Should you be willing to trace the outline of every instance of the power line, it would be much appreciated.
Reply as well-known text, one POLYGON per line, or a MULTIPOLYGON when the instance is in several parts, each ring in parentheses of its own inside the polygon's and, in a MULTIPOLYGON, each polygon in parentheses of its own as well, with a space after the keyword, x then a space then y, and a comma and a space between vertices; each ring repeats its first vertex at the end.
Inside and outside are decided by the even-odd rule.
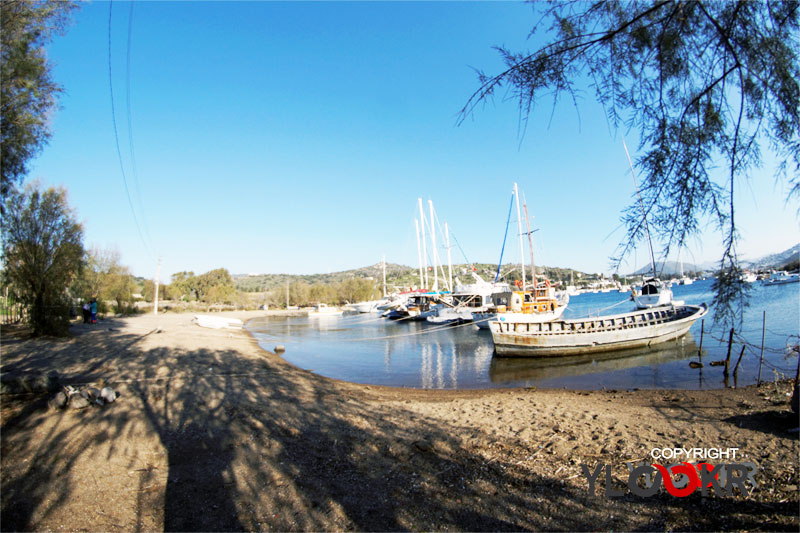
POLYGON ((124 187, 128 201, 140 239, 151 259, 156 262, 154 255, 144 238, 131 198, 129 190, 119 143, 118 130, 115 115, 112 70, 112 14, 113 0, 109 4, 108 42, 109 58, 108 62, 109 76, 109 83, 111 102, 111 112, 116 146, 124 187))
POLYGON ((151 244, 152 240, 147 222, 146 215, 142 200, 142 195, 139 183, 134 147, 132 126, 131 85, 131 50, 133 18, 133 11, 135 2, 131 1, 128 19, 128 29, 126 59, 126 112, 130 157, 133 179, 134 184, 145 235, 151 244))

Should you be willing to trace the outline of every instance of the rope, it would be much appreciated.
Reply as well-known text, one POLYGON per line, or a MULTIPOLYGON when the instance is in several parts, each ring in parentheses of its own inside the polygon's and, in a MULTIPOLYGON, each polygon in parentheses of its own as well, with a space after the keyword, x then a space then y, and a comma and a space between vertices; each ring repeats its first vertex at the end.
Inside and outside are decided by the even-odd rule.
POLYGON ((586 316, 576 317, 576 319, 589 318, 593 316, 600 316, 599 314, 595 314, 618 306, 630 302, 630 298, 626 298, 626 299, 612 305, 599 309, 595 311, 591 311, 586 316))
MULTIPOLYGON (((476 325, 480 323, 487 322, 494 319, 492 318, 483 319, 459 324, 445 324, 440 326, 428 327, 421 331, 412 332, 400 334, 372 337, 366 337, 353 339, 347 338, 336 339, 336 341, 343 342, 358 342, 374 340, 381 340, 417 336, 440 331, 476 325)), ((271 342, 291 340, 297 340, 297 338, 268 338, 271 342)), ((410 319, 415 317, 405 317, 401 319, 393 320, 397 322, 410 319)), ((329 343, 331 339, 326 339, 329 343)))

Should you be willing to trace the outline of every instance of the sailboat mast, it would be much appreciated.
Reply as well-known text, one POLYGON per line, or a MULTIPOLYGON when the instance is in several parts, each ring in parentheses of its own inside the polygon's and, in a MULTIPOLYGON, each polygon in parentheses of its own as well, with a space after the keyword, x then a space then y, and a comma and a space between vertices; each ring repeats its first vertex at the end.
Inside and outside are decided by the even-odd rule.
POLYGON ((656 270, 652 242, 647 221, 646 213, 636 177, 630 156, 624 138, 623 140, 623 144, 629 164, 633 178, 639 202, 642 211, 644 224, 648 240, 653 277, 656 278, 656 270))
POLYGON ((453 286, 451 254, 451 248, 450 243, 448 225, 445 221, 444 226, 445 236, 447 252, 448 266, 448 286, 450 291, 453 292, 453 286))
POLYGON ((425 216, 423 206, 422 198, 418 197, 418 202, 420 214, 420 222, 422 238, 422 261, 424 272, 424 283, 423 288, 428 289, 427 258, 426 242, 425 229, 425 216))
POLYGON ((423 269, 421 248, 420 241, 420 231, 419 222, 417 218, 415 218, 416 237, 417 241, 418 255, 418 259, 420 282, 420 287, 424 287, 423 269))
POLYGON ((525 290, 526 282, 525 275, 524 252, 523 235, 522 231, 521 218, 521 214, 519 200, 518 186, 516 182, 514 184, 514 192, 516 203, 516 208, 518 216, 518 231, 519 237, 520 255, 521 265, 522 283, 522 287, 523 293, 525 290))
POLYGON ((432 252, 432 258, 434 275, 433 290, 438 291, 439 290, 438 283, 438 251, 436 245, 435 222, 434 209, 433 204, 431 199, 429 199, 430 221, 430 228, 432 252))
POLYGON ((526 222, 530 253, 531 263, 532 280, 534 291, 537 286, 536 275, 535 270, 534 255, 532 239, 532 234, 531 230, 527 205, 525 198, 523 196, 523 207, 524 209, 526 222))

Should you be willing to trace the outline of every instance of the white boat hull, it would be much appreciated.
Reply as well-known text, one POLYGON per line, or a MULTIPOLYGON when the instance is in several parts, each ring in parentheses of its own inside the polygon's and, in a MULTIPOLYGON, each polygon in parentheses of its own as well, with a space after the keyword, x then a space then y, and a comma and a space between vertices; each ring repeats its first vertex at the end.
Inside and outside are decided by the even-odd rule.
POLYGON ((233 318, 211 316, 207 315, 195 315, 194 320, 198 326, 214 329, 243 329, 243 323, 241 320, 233 318))
POLYGON ((699 306, 689 305, 677 307, 673 306, 635 311, 630 313, 575 320, 564 320, 536 323, 491 322, 490 326, 497 356, 558 356, 601 352, 649 346, 677 338, 687 333, 692 324, 707 313, 707 306, 699 306))
POLYGON ((436 324, 441 324, 455 322, 464 323, 473 321, 473 308, 443 308, 438 311, 438 314, 427 317, 427 321, 436 324))

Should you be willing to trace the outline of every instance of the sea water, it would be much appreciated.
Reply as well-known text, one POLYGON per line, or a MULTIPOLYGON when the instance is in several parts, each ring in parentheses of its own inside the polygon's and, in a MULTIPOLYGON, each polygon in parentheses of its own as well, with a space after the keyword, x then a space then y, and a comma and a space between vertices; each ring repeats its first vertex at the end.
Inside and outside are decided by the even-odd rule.
MULTIPOLYGON (((758 379, 762 338, 762 320, 765 315, 762 381, 795 376, 798 353, 792 350, 800 341, 800 283, 770 286, 756 282, 752 287, 741 325, 736 325, 728 380, 724 376, 724 367, 709 365, 713 361, 725 360, 728 349, 729 327, 713 323, 713 307, 702 322, 698 320, 687 335, 678 340, 644 349, 586 357, 544 359, 495 357, 490 332, 468 325, 455 327, 408 321, 390 321, 373 314, 357 314, 334 317, 266 317, 253 320, 247 326, 263 348, 270 350, 278 344, 286 347, 282 357, 292 364, 325 376, 358 383, 432 389, 468 389, 502 387, 524 387, 598 389, 663 388, 709 389, 752 384, 758 379), (743 347, 744 353, 736 376, 732 373, 743 347), (700 368, 690 367, 690 361, 702 363, 700 368)), ((571 298, 564 319, 626 312, 634 309, 627 293, 607 292, 581 294, 571 298)), ((672 286, 675 299, 691 304, 710 303, 712 299, 712 280, 672 286)))

